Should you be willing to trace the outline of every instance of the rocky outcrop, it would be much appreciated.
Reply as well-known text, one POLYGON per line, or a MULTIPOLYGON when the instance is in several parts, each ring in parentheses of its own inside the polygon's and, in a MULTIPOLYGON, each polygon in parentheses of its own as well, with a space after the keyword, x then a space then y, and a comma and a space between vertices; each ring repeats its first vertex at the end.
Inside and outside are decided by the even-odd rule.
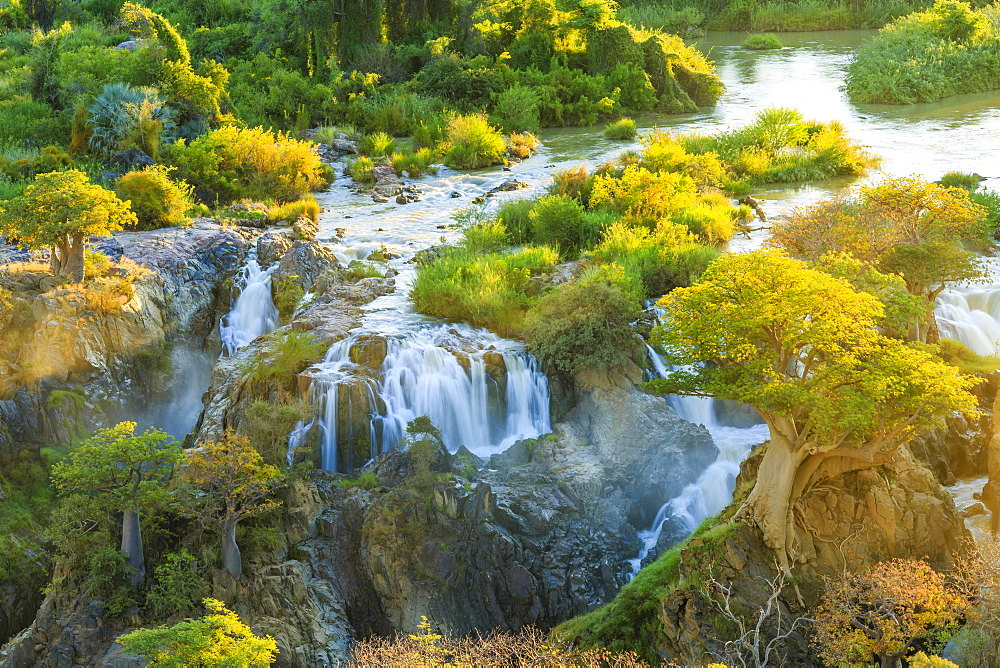
MULTIPOLYGON (((948 493, 905 447, 883 467, 844 474, 805 495, 796 508, 800 527, 792 556, 794 581, 785 587, 779 601, 785 631, 790 620, 803 616, 819 602, 824 577, 839 577, 843 572, 860 570, 876 561, 892 558, 929 559, 934 568, 950 568, 954 554, 962 550, 968 535, 948 493)), ((606 608, 606 615, 626 614, 638 606, 657 610, 656 632, 637 640, 648 653, 684 664, 699 665, 724 658, 724 641, 733 635, 708 596, 720 601, 720 593, 705 584, 710 577, 730 588, 732 610, 758 611, 771 593, 777 570, 774 554, 764 545, 758 528, 728 519, 692 538, 669 561, 640 574, 640 578, 653 578, 637 590, 650 599, 623 604, 622 610, 606 608)), ((803 628, 780 646, 778 663, 800 666, 821 666, 803 628)), ((745 494, 755 479, 761 456, 760 450, 743 464, 736 488, 745 494)), ((565 626, 567 633, 589 637, 595 630, 586 621, 565 626)), ((765 635, 774 633, 774 617, 764 622, 765 635)), ((719 517, 731 518, 739 500, 719 517)), ((752 625, 758 620, 753 612, 748 620, 752 625)))

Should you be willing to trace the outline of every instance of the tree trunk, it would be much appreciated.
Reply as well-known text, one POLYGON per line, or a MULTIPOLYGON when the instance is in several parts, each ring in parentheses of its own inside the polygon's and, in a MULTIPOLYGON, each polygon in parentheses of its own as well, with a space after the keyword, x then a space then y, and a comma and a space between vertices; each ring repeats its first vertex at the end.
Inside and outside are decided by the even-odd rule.
POLYGON ((792 496, 798 469, 808 455, 803 450, 793 451, 784 438, 772 438, 767 447, 759 468, 756 483, 747 500, 747 505, 752 516, 762 531, 765 544, 775 551, 781 567, 787 571, 792 519, 791 514, 792 496))
POLYGON ((68 256, 65 260, 66 270, 74 282, 80 283, 84 281, 85 275, 84 257, 85 237, 81 234, 73 234, 72 241, 69 250, 68 256))
POLYGON ((223 525, 222 550, 223 566, 228 573, 235 578, 241 577, 242 573, 242 563, 241 554, 235 538, 236 522, 223 525))
POLYGON ((879 655, 879 664, 880 668, 900 668, 900 655, 894 654, 885 654, 883 655, 879 655))
POLYGON ((129 580, 132 585, 138 585, 144 581, 145 574, 142 537, 138 512, 133 509, 126 509, 123 515, 121 553, 127 557, 128 564, 133 570, 129 580))

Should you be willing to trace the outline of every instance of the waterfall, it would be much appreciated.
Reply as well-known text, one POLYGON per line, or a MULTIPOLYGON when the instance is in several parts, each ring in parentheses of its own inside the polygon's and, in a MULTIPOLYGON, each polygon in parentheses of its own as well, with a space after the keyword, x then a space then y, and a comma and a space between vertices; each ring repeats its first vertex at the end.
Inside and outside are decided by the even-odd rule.
MULTIPOLYGON (((681 525, 687 534, 692 533, 704 519, 716 515, 730 503, 741 464, 755 446, 770 438, 766 424, 760 424, 747 428, 737 428, 720 424, 716 416, 716 402, 712 398, 671 396, 667 400, 681 418, 697 424, 702 424, 707 428, 719 450, 718 458, 693 483, 688 485, 675 497, 666 501, 658 511, 649 529, 639 531, 638 535, 642 545, 637 556, 629 561, 632 567, 632 578, 639 572, 642 562, 656 546, 668 519, 672 519, 681 525)), ((651 346, 646 346, 656 377, 666 377, 671 370, 651 346)))
POLYGON ((303 445, 306 435, 315 423, 315 419, 308 421, 303 420, 298 422, 290 434, 288 439, 286 459, 289 469, 293 466, 296 451, 303 445))
POLYGON ((279 325, 279 314, 273 302, 271 276, 278 265, 274 263, 266 270, 262 270, 256 259, 256 253, 253 249, 247 262, 237 275, 236 284, 240 291, 239 295, 228 314, 220 321, 220 333, 225 355, 231 355, 255 339, 272 331, 279 325))
POLYGON ((1000 285, 968 287, 966 288, 952 287, 941 292, 937 299, 934 315, 937 319, 941 337, 962 342, 972 351, 982 356, 997 356, 1000 351, 1000 285))
POLYGON ((429 416, 450 452, 464 446, 484 457, 504 449, 517 440, 536 437, 550 430, 548 382, 534 358, 514 343, 464 325, 446 324, 426 327, 386 340, 386 354, 375 379, 366 377, 351 359, 351 350, 359 340, 357 334, 334 345, 314 373, 314 391, 321 408, 323 468, 336 471, 340 430, 357 422, 352 418, 360 409, 367 412, 372 457, 395 447, 404 435, 407 423, 419 416, 429 416), (346 424, 341 393, 347 383, 367 385, 368 406, 348 406, 346 424))

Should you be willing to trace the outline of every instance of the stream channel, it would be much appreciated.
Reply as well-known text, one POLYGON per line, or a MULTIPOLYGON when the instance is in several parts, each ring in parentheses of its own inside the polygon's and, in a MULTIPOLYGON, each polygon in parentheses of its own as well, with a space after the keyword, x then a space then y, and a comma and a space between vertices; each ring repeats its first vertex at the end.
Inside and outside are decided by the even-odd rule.
MULTIPOLYGON (((378 394, 386 413, 373 416, 369 438, 373 455, 395 445, 407 420, 428 413, 453 451, 462 444, 483 457, 501 451, 517 439, 537 436, 549 430, 547 380, 521 345, 472 328, 450 325, 414 312, 407 296, 416 271, 410 261, 417 250, 459 239, 450 217, 477 197, 510 178, 528 183, 528 189, 487 199, 490 208, 507 198, 533 197, 545 192, 555 171, 584 163, 593 168, 640 144, 605 139, 598 128, 543 130, 539 153, 505 173, 498 168, 462 173, 442 167, 437 175, 414 180, 423 193, 419 201, 406 205, 376 204, 342 173, 326 192, 316 195, 322 208, 320 237, 345 265, 383 246, 400 257, 391 263, 398 272, 395 292, 368 304, 362 326, 351 337, 373 332, 389 339, 389 355, 370 391, 378 394), (482 360, 487 351, 501 354, 514 381, 507 383, 506 397, 495 397, 482 360), (452 353, 461 349, 471 361, 462 367, 452 353)), ((781 35, 786 47, 776 51, 751 51, 740 48, 743 33, 714 33, 695 42, 714 60, 727 91, 716 106, 690 114, 638 118, 640 128, 660 127, 674 131, 713 132, 748 124, 759 111, 769 107, 796 107, 807 119, 843 122, 850 136, 883 159, 881 166, 861 181, 877 180, 883 175, 918 175, 934 180, 947 171, 977 172, 987 178, 985 186, 1000 190, 1000 95, 994 92, 953 97, 941 102, 897 107, 850 104, 842 88, 848 64, 858 45, 876 34, 872 31, 830 31, 781 35)), ((652 526, 640 533, 644 551, 633 560, 633 572, 656 543, 665 521, 680 522, 688 532, 729 503, 740 461, 767 436, 766 425, 740 428, 726 424, 708 399, 670 398, 681 417, 707 426, 720 450, 719 459, 705 471, 691 471, 692 483, 675 499, 667 499, 652 526)), ((1000 336, 1000 276, 989 285, 958 286, 943 293, 938 310, 944 335, 963 340, 979 353, 995 352, 1000 336)), ((269 290, 260 290, 270 280, 251 257, 241 279, 255 289, 237 301, 225 322, 226 349, 238 348, 275 325, 269 290), (232 328, 241 321, 255 329, 250 339, 232 328)), ((754 192, 771 219, 841 191, 858 180, 841 177, 827 181, 770 186, 754 192)), ((321 365, 320 400, 336 405, 336 386, 351 372, 344 342, 334 345, 321 365)), ((336 468, 336 409, 321 416, 324 468, 336 468)), ((737 252, 759 247, 768 233, 763 231, 731 241, 730 250, 737 252)), ((306 423, 292 433, 292 446, 312 425, 306 423)), ((653 368, 668 373, 653 353, 653 368)))

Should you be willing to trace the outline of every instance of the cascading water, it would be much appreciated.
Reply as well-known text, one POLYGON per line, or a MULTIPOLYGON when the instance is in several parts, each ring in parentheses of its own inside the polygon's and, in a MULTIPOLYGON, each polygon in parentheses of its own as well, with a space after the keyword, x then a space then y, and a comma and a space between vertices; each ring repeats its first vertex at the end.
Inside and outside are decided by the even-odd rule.
POLYGON ((255 339, 272 331, 279 325, 279 315, 273 301, 271 276, 278 264, 274 263, 266 270, 262 270, 256 259, 256 251, 252 250, 247 263, 240 271, 235 282, 241 291, 229 313, 222 318, 220 325, 220 335, 225 355, 231 355, 255 339))
POLYGON ((937 298, 935 312, 941 337, 959 341, 979 355, 994 356, 1000 354, 1000 285, 992 285, 967 288, 954 287, 944 290, 937 298))
MULTIPOLYGON (((703 520, 720 512, 730 503, 741 464, 754 447, 770 438, 766 424, 757 424, 745 429, 721 425, 716 416, 716 401, 710 398, 671 396, 667 400, 681 418, 706 427, 719 450, 717 459, 699 477, 695 482, 685 487, 679 495, 667 501, 658 511, 650 528, 638 533, 642 546, 637 556, 629 561, 632 567, 632 578, 640 569, 643 561, 658 543, 666 521, 674 517, 690 535, 703 520)), ((666 377, 671 371, 651 346, 646 346, 656 377, 666 377)))
POLYGON ((550 430, 548 381, 533 358, 515 343, 465 325, 444 324, 425 327, 388 339, 378 378, 367 378, 351 359, 351 352, 360 339, 357 334, 335 344, 313 372, 315 397, 322 407, 320 416, 323 468, 336 471, 341 430, 357 423, 349 416, 359 410, 368 411, 371 457, 391 449, 402 439, 408 422, 425 414, 440 431, 445 445, 452 452, 463 446, 484 457, 501 451, 517 440, 536 437, 550 430), (347 383, 363 383, 367 390, 367 406, 344 406, 341 394, 347 383))

